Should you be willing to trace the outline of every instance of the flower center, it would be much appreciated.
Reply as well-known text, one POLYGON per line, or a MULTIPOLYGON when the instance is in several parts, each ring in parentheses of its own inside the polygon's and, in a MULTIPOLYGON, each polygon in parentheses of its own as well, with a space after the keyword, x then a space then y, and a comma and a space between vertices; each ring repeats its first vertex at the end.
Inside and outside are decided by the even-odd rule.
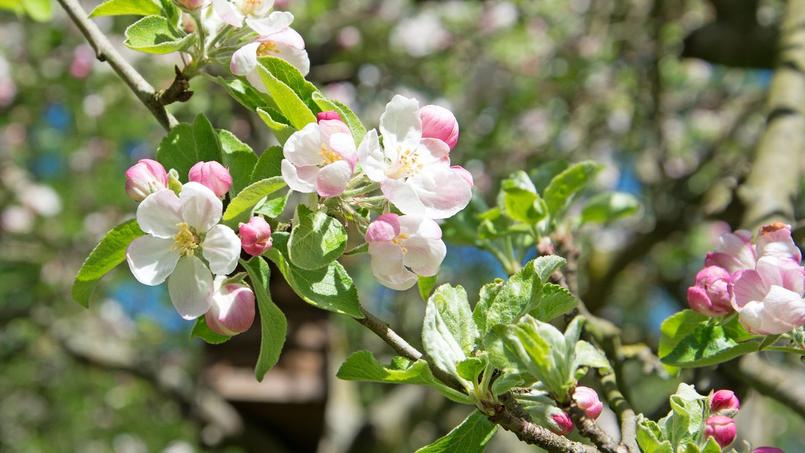
POLYGON ((399 154, 397 162, 386 172, 386 176, 393 179, 397 179, 409 177, 418 172, 425 166, 421 161, 418 150, 405 148, 399 154))
POLYGON ((243 14, 248 15, 252 15, 256 9, 260 6, 263 0, 243 0, 243 2, 241 5, 241 10, 243 14))
POLYGON ((325 162, 325 164, 329 164, 341 160, 341 156, 337 153, 325 143, 322 143, 320 150, 320 154, 322 158, 325 162))
POLYGON ((183 256, 189 256, 194 255, 195 251, 199 246, 199 238, 197 234, 190 226, 185 223, 178 224, 179 231, 174 237, 174 242, 173 249, 179 252, 183 256))
POLYGON ((279 54, 276 43, 272 41, 266 41, 261 43, 257 50, 258 56, 264 56, 268 55, 272 53, 275 54, 279 54))
POLYGON ((407 248, 401 244, 405 241, 410 237, 408 234, 404 233, 400 233, 395 237, 391 240, 392 244, 397 245, 401 250, 404 255, 407 254, 407 248))

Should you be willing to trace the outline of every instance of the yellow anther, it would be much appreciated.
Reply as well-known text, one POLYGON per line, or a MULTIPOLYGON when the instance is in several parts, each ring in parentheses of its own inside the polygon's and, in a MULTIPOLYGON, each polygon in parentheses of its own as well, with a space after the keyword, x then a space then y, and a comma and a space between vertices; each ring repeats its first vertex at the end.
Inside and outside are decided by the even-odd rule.
POLYGON ((257 50, 258 56, 265 56, 271 54, 271 53, 278 54, 279 52, 275 43, 271 41, 267 41, 261 43, 257 50))
POLYGON ((333 150, 326 144, 322 143, 320 150, 320 155, 324 160, 326 164, 329 164, 341 160, 341 156, 333 150))
POLYGON ((187 256, 194 255, 195 251, 199 246, 199 236, 185 223, 178 224, 179 229, 178 233, 174 236, 174 242, 173 249, 179 252, 183 256, 187 256))

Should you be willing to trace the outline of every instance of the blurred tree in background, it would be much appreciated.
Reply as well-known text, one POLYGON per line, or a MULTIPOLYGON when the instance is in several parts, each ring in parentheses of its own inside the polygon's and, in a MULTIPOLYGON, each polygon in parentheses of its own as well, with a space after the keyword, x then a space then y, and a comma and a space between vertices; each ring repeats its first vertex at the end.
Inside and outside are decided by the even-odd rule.
MULTIPOLYGON (((580 293, 590 310, 622 328, 624 344, 634 345, 624 368, 625 386, 638 411, 654 416, 667 412, 668 396, 682 379, 703 390, 729 386, 748 396, 739 420, 739 434, 757 445, 772 444, 793 452, 805 444, 805 423, 792 410, 755 392, 746 394, 746 377, 736 363, 669 376, 641 345, 656 347, 661 320, 687 305, 683 296, 705 252, 720 233, 740 224, 747 209, 738 189, 750 171, 764 123, 763 107, 771 76, 783 8, 782 1, 702 2, 678 0, 452 1, 289 0, 275 3, 296 15, 295 28, 304 32, 311 61, 310 80, 366 118, 377 118, 394 92, 450 105, 462 128, 460 145, 453 152, 475 176, 477 197, 492 202, 500 180, 516 169, 533 170, 532 179, 547 182, 546 161, 594 159, 607 165, 595 190, 615 189, 637 195, 642 205, 640 214, 613 226, 586 226, 565 252, 579 254, 580 293)), ((69 288, 83 257, 105 231, 133 214, 120 175, 138 158, 151 157, 164 131, 109 68, 100 61, 59 7, 34 9, 13 0, 0 0, 7 9, 0 21, 0 451, 165 452, 209 451, 412 451, 450 430, 468 411, 417 387, 360 386, 331 377, 349 351, 364 349, 387 355, 386 346, 354 323, 308 310, 279 282, 272 282, 273 297, 289 316, 292 334, 279 366, 259 385, 251 373, 259 328, 218 349, 188 338, 191 324, 177 318, 163 289, 137 285, 126 271, 114 274, 102 289, 102 302, 87 311, 70 301, 69 288)), ((171 109, 183 121, 200 111, 259 151, 275 142, 249 111, 230 100, 211 75, 192 80, 193 98, 171 109)), ((364 304, 395 323, 394 328, 416 339, 424 308, 415 291, 397 293, 373 284, 370 272, 355 259, 351 269, 364 304)), ((505 274, 491 254, 456 239, 449 248, 440 280, 460 283, 475 295, 484 276, 505 274)), ((147 59, 122 47, 125 17, 95 20, 140 72, 159 89, 171 85, 177 60, 172 55, 147 59)), ((530 451, 508 433, 498 436, 487 451, 530 451)), ((805 184, 800 183, 794 219, 805 215, 805 184)), ((803 224, 793 226, 802 245, 803 224)), ((609 412, 601 423, 616 423, 609 412)), ((81 1, 89 11, 97 2, 81 1)))

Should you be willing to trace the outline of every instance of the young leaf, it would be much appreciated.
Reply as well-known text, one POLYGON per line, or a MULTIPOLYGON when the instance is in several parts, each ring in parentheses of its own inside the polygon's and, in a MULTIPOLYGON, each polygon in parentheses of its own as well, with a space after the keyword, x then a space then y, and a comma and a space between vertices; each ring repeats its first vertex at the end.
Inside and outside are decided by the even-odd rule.
POLYGON ((455 452, 468 453, 482 453, 486 445, 496 431, 497 425, 491 422, 484 414, 475 409, 464 421, 444 436, 432 443, 417 450, 416 453, 451 453, 455 452))
POLYGON ((253 183, 260 180, 276 176, 281 176, 281 160, 284 158, 282 148, 279 146, 272 146, 264 151, 259 157, 251 176, 251 182, 253 183))
POLYGON ((669 440, 665 440, 662 432, 657 423, 651 420, 644 418, 641 413, 637 428, 637 442, 642 452, 647 453, 673 453, 673 449, 669 440))
POLYGON ((222 161, 220 144, 216 133, 206 118, 200 114, 196 118, 193 124, 182 123, 174 127, 162 140, 157 147, 156 158, 168 169, 175 168, 182 178, 186 177, 191 167, 199 161, 222 161))
POLYGON ((685 309, 674 314, 663 321, 660 328, 660 338, 658 348, 658 356, 663 357, 667 355, 676 348, 677 345, 697 328, 699 324, 705 323, 709 318, 704 315, 689 309, 685 309))
POLYGON ((265 107, 261 108, 257 108, 256 112, 263 122, 271 129, 278 141, 282 144, 295 132, 295 129, 281 120, 279 114, 272 109, 265 107))
POLYGON ((147 53, 156 54, 166 54, 185 49, 191 44, 195 36, 192 34, 181 36, 175 31, 166 18, 156 15, 151 15, 143 18, 128 27, 125 32, 125 39, 124 44, 131 49, 147 53))
POLYGON ((88 307, 91 296, 99 280, 110 271, 125 260, 126 250, 131 242, 144 234, 140 229, 136 221, 132 219, 115 227, 108 232, 90 253, 82 265, 75 279, 72 289, 72 296, 74 300, 85 307, 88 307))
POLYGON ((589 183, 602 167, 600 164, 590 161, 585 161, 573 165, 563 171, 551 180, 544 192, 544 198, 549 211, 554 217, 558 217, 570 203, 575 195, 579 192, 589 183))
POLYGON ((21 0, 22 6, 28 15, 30 17, 34 20, 40 22, 45 22, 51 19, 53 14, 51 0, 21 0))
POLYGON ((321 92, 317 91, 311 94, 313 100, 321 111, 334 111, 338 112, 345 123, 349 127, 356 145, 359 145, 366 134, 366 128, 355 113, 346 105, 336 100, 327 99, 321 92))
POLYGON ((285 183, 281 177, 273 177, 258 181, 248 186, 239 192, 237 196, 231 200, 223 215, 223 222, 232 225, 236 225, 238 220, 242 220, 247 219, 252 209, 256 205, 265 197, 285 187, 285 183))
POLYGON ((541 292, 541 281, 534 268, 535 261, 531 261, 522 269, 510 277, 498 290, 493 300, 487 305, 484 323, 485 329, 488 330, 497 324, 508 324, 514 322, 529 311, 531 306, 536 306, 541 292))
POLYGON ((486 358, 476 357, 470 357, 457 363, 456 367, 458 375, 461 378, 471 382, 476 382, 481 373, 484 369, 487 363, 486 358))
POLYGON ((531 225, 535 224, 544 218, 547 214, 542 202, 527 174, 523 171, 519 171, 514 173, 508 178, 502 181, 499 205, 505 214, 513 220, 525 223, 531 225))
POLYGON ((305 302, 322 309, 348 315, 357 318, 363 318, 356 290, 350 276, 339 262, 334 261, 327 266, 313 271, 300 269, 293 265, 287 258, 288 233, 282 232, 277 232, 272 235, 273 245, 264 255, 273 261, 295 293, 301 297, 305 302))
POLYGON ((222 163, 229 171, 232 178, 232 186, 229 192, 230 198, 234 198, 240 191, 252 182, 251 177, 258 160, 257 156, 249 146, 241 141, 232 133, 226 130, 219 130, 218 135, 222 150, 222 163))
POLYGON ((257 69, 264 84, 267 91, 277 105, 281 113, 289 120, 291 125, 297 130, 302 129, 307 123, 316 122, 316 118, 310 109, 289 86, 284 83, 274 76, 265 66, 258 64, 257 69))
POLYGON ((456 365, 467 358, 474 348, 475 343, 479 336, 478 330, 474 323, 465 290, 460 286, 452 287, 448 283, 438 287, 428 300, 423 323, 422 339, 424 348, 437 367, 457 377, 456 365))
POLYGON ((580 219, 581 223, 598 223, 603 224, 610 223, 629 216, 635 213, 639 210, 640 204, 636 197, 630 194, 621 192, 606 192, 595 195, 588 200, 582 210, 580 219))
POLYGON ((583 340, 579 340, 576 344, 574 352, 574 362, 573 366, 574 370, 582 366, 593 368, 609 368, 610 365, 605 355, 591 344, 583 340))
POLYGON ((215 345, 217 344, 221 344, 229 340, 232 337, 219 334, 211 330, 208 326, 205 320, 205 315, 200 316, 202 317, 197 318, 191 332, 191 336, 200 338, 207 343, 215 345))
POLYGON ((551 283, 543 284, 542 291, 536 306, 532 308, 529 314, 535 318, 542 321, 548 322, 573 310, 576 306, 578 302, 576 297, 568 290, 558 285, 551 283))
POLYGON ((419 294, 423 301, 427 301, 436 285, 438 274, 433 276, 427 277, 420 276, 417 283, 419 294))
POLYGON ((261 331, 261 342, 259 355, 255 368, 256 379, 261 382, 265 374, 278 362, 287 334, 287 321, 285 315, 273 302, 268 291, 270 279, 270 268, 262 257, 255 257, 246 262, 241 261, 249 276, 256 298, 260 317, 261 331))
POLYGON ((549 282, 552 274, 567 263, 564 257, 556 255, 548 255, 537 257, 533 262, 534 268, 537 274, 543 283, 549 282))
POLYGON ((208 119, 202 114, 198 114, 195 118, 193 124, 193 135, 196 151, 197 161, 213 161, 222 162, 222 151, 220 142, 217 133, 208 119))
POLYGON ((698 367, 714 365, 757 350, 760 343, 754 341, 740 342, 736 339, 729 337, 723 326, 711 323, 706 323, 698 325, 692 333, 682 339, 672 351, 665 356, 661 357, 661 361, 666 364, 679 367, 698 367))
POLYGON ((433 388, 452 401, 464 404, 473 404, 473 400, 465 394, 445 385, 434 377, 427 363, 423 359, 412 362, 402 357, 396 357, 388 367, 382 366, 372 355, 370 351, 358 351, 349 356, 341 366, 336 375, 339 379, 355 381, 362 381, 399 384, 404 383, 423 385, 433 388))
POLYGON ((497 295, 499 291, 503 288, 505 283, 501 279, 497 279, 494 281, 483 285, 480 291, 479 300, 475 306, 473 312, 473 319, 477 327, 482 334, 488 331, 487 321, 487 313, 492 302, 497 295))
POLYGON ((346 246, 347 232, 341 223, 336 219, 327 215, 324 211, 313 212, 304 205, 300 204, 297 208, 297 217, 299 222, 291 232, 288 246, 289 258, 292 264, 302 269, 309 270, 315 270, 324 267, 342 255, 346 246))
POLYGON ((108 16, 125 15, 136 15, 141 16, 158 15, 162 12, 160 6, 152 0, 108 0, 93 9, 89 16, 92 17, 108 16))
POLYGON ((317 91, 317 87, 305 79, 298 69, 283 59, 271 56, 259 57, 259 62, 276 78, 292 89, 297 96, 307 104, 312 109, 316 107, 312 102, 312 94, 317 91))
POLYGON ((278 108, 276 104, 271 97, 266 94, 259 91, 240 78, 228 79, 219 76, 212 79, 217 83, 225 88, 230 96, 247 109, 251 111, 255 111, 259 108, 269 108, 275 110, 278 108))

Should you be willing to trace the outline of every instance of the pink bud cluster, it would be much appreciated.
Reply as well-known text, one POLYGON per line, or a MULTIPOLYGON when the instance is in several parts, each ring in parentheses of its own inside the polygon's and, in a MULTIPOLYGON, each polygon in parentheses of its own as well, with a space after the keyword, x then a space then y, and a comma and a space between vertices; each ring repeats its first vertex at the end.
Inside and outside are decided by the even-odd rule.
POLYGON ((694 286, 689 287, 687 294, 688 303, 693 310, 709 316, 721 316, 737 311, 743 325, 751 332, 764 335, 781 334, 805 324, 805 268, 801 264, 802 254, 792 239, 790 226, 778 223, 763 226, 756 240, 752 241, 751 233, 742 230, 722 235, 716 250, 707 254, 704 268, 697 273, 694 286))
POLYGON ((712 415, 705 421, 705 435, 708 437, 713 437, 718 444, 723 448, 729 445, 735 440, 737 433, 737 428, 735 422, 732 417, 737 413, 740 407, 740 401, 732 390, 722 389, 713 393, 710 398, 710 411, 712 415))
MULTIPOLYGON (((128 196, 135 201, 141 201, 151 194, 168 186, 168 174, 164 167, 158 162, 150 159, 143 159, 125 171, 125 186, 128 196)), ((229 190, 232 184, 232 178, 228 170, 222 165, 214 160, 207 162, 198 162, 189 169, 189 181, 200 183, 214 192, 221 199, 229 190)))
POLYGON ((586 417, 595 420, 599 417, 603 409, 603 403, 601 402, 597 393, 594 389, 583 386, 577 386, 572 396, 572 398, 576 405, 578 407, 584 411, 586 417))

